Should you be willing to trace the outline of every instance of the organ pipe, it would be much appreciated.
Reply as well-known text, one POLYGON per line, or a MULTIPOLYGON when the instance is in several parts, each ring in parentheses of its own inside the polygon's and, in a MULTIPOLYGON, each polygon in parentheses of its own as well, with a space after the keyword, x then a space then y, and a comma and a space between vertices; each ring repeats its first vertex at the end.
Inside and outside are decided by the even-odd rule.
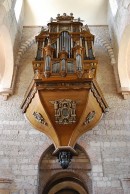
POLYGON ((87 41, 85 39, 85 45, 86 55, 88 58, 88 48, 87 41))

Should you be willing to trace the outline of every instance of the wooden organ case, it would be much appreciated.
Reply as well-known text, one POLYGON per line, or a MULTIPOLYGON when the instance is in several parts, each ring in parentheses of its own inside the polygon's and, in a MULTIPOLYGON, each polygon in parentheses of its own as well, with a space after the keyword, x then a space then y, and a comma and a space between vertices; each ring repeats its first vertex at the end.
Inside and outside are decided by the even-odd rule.
POLYGON ((37 48, 36 59, 32 62, 34 71, 34 77, 27 91, 21 107, 24 114, 31 124, 38 130, 44 133, 52 139, 55 147, 55 151, 53 154, 58 156, 61 165, 63 169, 68 167, 69 164, 73 155, 77 154, 74 147, 78 138, 84 133, 96 126, 102 116, 106 111, 108 106, 96 81, 96 73, 98 62, 95 58, 94 46, 94 35, 91 34, 87 25, 84 26, 80 18, 76 19, 74 18, 72 12, 69 16, 65 13, 62 15, 58 14, 56 19, 51 18, 47 28, 42 27, 40 33, 36 36, 37 48))

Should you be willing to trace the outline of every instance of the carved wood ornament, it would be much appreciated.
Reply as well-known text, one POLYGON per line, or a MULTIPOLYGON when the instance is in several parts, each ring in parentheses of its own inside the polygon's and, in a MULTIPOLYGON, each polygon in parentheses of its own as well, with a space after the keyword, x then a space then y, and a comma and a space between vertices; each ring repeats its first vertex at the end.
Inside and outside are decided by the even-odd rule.
POLYGON ((55 122, 59 124, 71 124, 76 122, 76 102, 69 99, 63 99, 59 100, 51 101, 52 104, 54 104, 55 116, 55 122))
POLYGON ((107 110, 108 106, 96 81, 96 73, 98 62, 95 58, 94 45, 94 35, 91 34, 87 25, 84 26, 80 18, 76 19, 74 18, 72 13, 68 15, 64 13, 63 15, 57 15, 56 19, 51 18, 47 28, 42 28, 40 33, 36 36, 37 48, 36 59, 32 62, 34 71, 34 78, 27 92, 21 107, 24 114, 31 124, 38 130, 44 133, 52 139, 55 147, 55 154, 59 156, 59 160, 63 168, 67 168, 71 160, 72 156, 76 154, 74 147, 78 138, 84 133, 96 126, 102 116, 107 110))

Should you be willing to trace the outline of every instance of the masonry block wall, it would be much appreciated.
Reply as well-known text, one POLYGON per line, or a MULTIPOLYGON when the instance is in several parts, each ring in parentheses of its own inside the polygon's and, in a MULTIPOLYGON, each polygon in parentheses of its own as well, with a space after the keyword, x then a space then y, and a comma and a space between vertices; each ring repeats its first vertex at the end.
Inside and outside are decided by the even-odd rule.
MULTIPOLYGON (((108 52, 98 41, 95 45, 97 59, 99 60, 97 79, 109 106, 109 112, 104 115, 98 126, 81 136, 77 143, 85 150, 89 158, 91 165, 91 170, 89 174, 92 180, 92 189, 90 194, 121 194, 130 192, 129 188, 130 168, 130 100, 123 100, 121 96, 117 94, 116 85, 113 70, 108 52)), ((36 45, 34 42, 28 49, 25 54, 23 54, 19 63, 19 68, 14 95, 10 97, 7 101, 0 100, 0 155, 0 175, 1 181, 0 185, 1 191, 3 190, 11 193, 12 194, 37 194, 39 187, 39 162, 43 154, 52 143, 48 137, 33 128, 24 117, 21 111, 20 106, 29 83, 33 77, 33 71, 31 61, 35 58, 36 50, 36 45)), ((94 27, 91 29, 95 35, 103 37, 106 42, 110 42, 108 29, 107 27, 99 28, 94 27)), ((40 30, 35 28, 33 29, 24 28, 21 45, 30 38, 30 30, 31 32, 31 37, 36 34, 40 30)), ((43 185, 46 178, 46 176, 42 176, 43 185)))
MULTIPOLYGON (((8 13, 2 22, 5 22, 9 28, 14 46, 15 63, 18 67, 17 78, 15 84, 15 89, 14 94, 5 102, 0 95, 0 194, 38 194, 39 184, 44 185, 46 181, 46 176, 47 172, 45 168, 42 172, 42 181, 40 178, 40 160, 46 161, 42 157, 46 150, 52 143, 52 142, 47 136, 33 128, 24 117, 21 111, 20 107, 25 93, 33 76, 32 61, 35 57, 36 53, 36 45, 33 38, 40 30, 40 28, 24 28, 22 31, 23 10, 21 13, 21 18, 18 27, 11 14, 14 14, 13 7, 15 1, 12 1, 12 7, 9 0, 4 1, 4 6, 7 6, 8 13), (15 26, 17 29, 13 30, 15 26)), ((107 27, 91 27, 90 30, 97 37, 95 47, 96 56, 99 61, 97 77, 97 80, 102 90, 109 107, 109 112, 104 115, 104 116, 97 126, 80 137, 77 143, 83 148, 88 156, 91 167, 89 170, 89 177, 91 180, 91 189, 89 189, 89 194, 130 194, 130 99, 123 100, 121 95, 117 94, 116 83, 113 68, 111 61, 110 53, 112 48, 108 48, 108 45, 111 45, 110 37, 115 44, 114 51, 116 53, 118 49, 118 34, 112 22, 112 17, 110 14, 111 20, 111 28, 113 31, 114 35, 109 36, 109 31, 107 27)), ((51 166, 54 175, 57 171, 60 172, 60 167, 56 163, 55 167, 51 166)), ((79 177, 82 172, 83 166, 80 166, 79 177)), ((69 167, 73 171, 73 165, 69 167)), ((40 191, 41 193, 42 188, 41 186, 40 191)))

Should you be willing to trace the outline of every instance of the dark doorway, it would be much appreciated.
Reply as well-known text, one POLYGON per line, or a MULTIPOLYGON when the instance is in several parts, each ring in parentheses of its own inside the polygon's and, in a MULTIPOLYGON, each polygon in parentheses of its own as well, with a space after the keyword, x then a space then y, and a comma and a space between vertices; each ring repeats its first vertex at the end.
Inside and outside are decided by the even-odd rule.
POLYGON ((63 189, 59 191, 54 194, 80 194, 80 193, 74 190, 70 189, 63 189))

